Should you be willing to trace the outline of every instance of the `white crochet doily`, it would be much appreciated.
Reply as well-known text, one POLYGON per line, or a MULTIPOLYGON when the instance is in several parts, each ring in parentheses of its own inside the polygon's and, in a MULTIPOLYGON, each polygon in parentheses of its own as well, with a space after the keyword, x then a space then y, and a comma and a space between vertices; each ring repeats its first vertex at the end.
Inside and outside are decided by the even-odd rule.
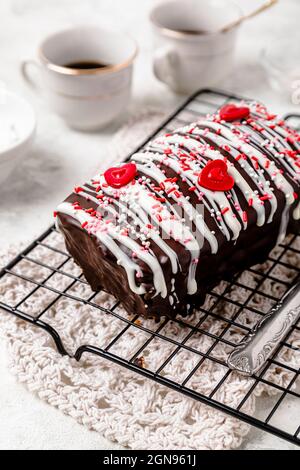
MULTIPOLYGON (((42 399, 109 439, 134 449, 228 449, 238 447, 249 430, 249 426, 231 417, 94 355, 84 354, 80 362, 60 355, 47 333, 1 311, 0 320, 1 335, 7 340, 11 361, 10 367, 19 380, 42 399)), ((68 351, 73 352, 83 343, 105 347, 124 326, 123 322, 79 302, 61 297, 53 305, 44 317, 59 333, 68 351)), ((151 111, 134 118, 130 125, 120 131, 112 145, 115 157, 125 156, 132 146, 132 137, 141 138, 163 117, 160 113, 151 111)), ((225 367, 207 358, 188 383, 188 386, 208 396, 227 371, 225 367)), ((215 399, 234 407, 238 405, 254 381, 231 373, 216 394, 215 399)), ((7 303, 13 306, 31 290, 34 285, 7 274, 0 281, 0 297, 7 303)), ((200 357, 182 350, 162 372, 165 377, 183 382, 200 357)), ((147 339, 147 335, 129 328, 126 334, 112 347, 111 351, 126 358, 131 357, 147 339)), ((171 343, 153 340, 143 352, 146 367, 153 370, 158 368, 174 347, 171 343)), ((22 310, 31 314, 37 313, 54 300, 55 294, 40 287, 22 306, 22 310)), ((30 278, 41 281, 49 275, 49 270, 24 260, 14 269, 30 278)), ((38 246, 31 255, 43 260, 44 264, 57 267, 62 260, 62 255, 38 246)), ((285 386, 291 381, 289 370, 274 367, 269 369, 266 378, 271 382, 285 386)), ((208 351, 214 340, 205 335, 198 334, 191 337, 186 344, 202 352, 208 351)), ((252 415, 255 411, 257 397, 271 390, 260 383, 241 410, 252 415)), ((176 323, 170 321, 162 332, 165 336, 182 339, 188 332, 176 323)), ((66 289, 73 279, 55 273, 45 284, 62 289, 66 289)), ((210 318, 202 326, 215 336, 226 327, 226 322, 210 318)), ((85 284, 77 283, 67 291, 74 295, 86 298, 92 293, 85 284)), ((229 350, 225 343, 219 342, 211 355, 222 361, 226 361, 229 350)), ((249 305, 266 312, 270 306, 266 298, 256 294, 249 305)), ((279 360, 294 367, 298 367, 293 350, 285 348, 279 360)), ((280 297, 280 284, 265 281, 261 289, 276 297, 280 297)), ((258 320, 252 312, 246 310, 237 317, 239 322, 251 326, 258 320)), ((236 327, 231 327, 224 337, 237 344, 241 338, 241 331, 236 327)), ((221 304, 217 307, 223 316, 231 317, 235 312, 234 304, 221 304)), ((64 247, 60 236, 53 233, 46 242, 53 246, 64 247)), ((77 276, 81 270, 70 260, 62 269, 77 276)), ((114 299, 102 293, 97 296, 97 301, 108 308, 114 299)), ((244 302, 245 292, 240 287, 230 293, 231 298, 244 302)), ((244 273, 240 281, 252 287, 257 280, 248 273, 244 273)), ((272 272, 287 280, 293 274, 281 267, 279 272, 272 272)), ((296 348, 300 348, 300 333, 294 332, 291 341, 296 348)), ((201 314, 197 311, 186 322, 195 324, 201 314)), ((5 263, 15 250, 11 250, 1 257, 1 264, 5 263)), ((141 319, 143 326, 153 327, 152 321, 141 319)), ((118 308, 118 314, 128 318, 122 308, 118 308)), ((292 255, 286 253, 286 260, 292 262, 292 255)), ((207 298, 206 307, 212 304, 212 298, 207 298)), ((268 262, 262 268, 267 269, 268 262)), ((224 289, 224 283, 218 289, 224 289)))

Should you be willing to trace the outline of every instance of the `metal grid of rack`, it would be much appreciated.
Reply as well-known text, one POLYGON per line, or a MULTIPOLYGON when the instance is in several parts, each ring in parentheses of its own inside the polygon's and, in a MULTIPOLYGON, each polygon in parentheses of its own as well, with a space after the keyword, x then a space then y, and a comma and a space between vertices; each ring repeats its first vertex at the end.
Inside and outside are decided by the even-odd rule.
MULTIPOLYGON (((7 276, 13 276, 30 285, 28 293, 12 304, 7 301, 0 300, 0 307, 10 313, 47 331, 52 337, 60 354, 73 356, 79 361, 83 353, 93 353, 177 391, 193 399, 198 400, 245 422, 299 445, 300 441, 300 359, 297 366, 292 365, 284 360, 283 350, 291 351, 300 358, 299 343, 300 324, 295 324, 261 372, 249 379, 249 386, 237 407, 221 400, 219 392, 233 372, 227 367, 226 362, 215 354, 219 344, 226 345, 229 353, 236 345, 227 335, 231 328, 236 328, 244 335, 248 334, 252 326, 240 320, 242 313, 246 310, 258 318, 265 313, 256 308, 253 300, 257 296, 264 298, 272 306, 300 277, 300 235, 290 235, 277 249, 275 254, 271 254, 263 268, 257 266, 247 270, 252 277, 251 285, 246 285, 240 272, 227 284, 223 290, 213 289, 210 294, 210 305, 199 309, 197 321, 191 324, 187 319, 178 318, 174 320, 162 319, 158 324, 154 321, 141 322, 136 314, 131 317, 120 314, 119 302, 113 301, 108 309, 97 301, 99 294, 90 292, 90 296, 82 296, 73 289, 75 285, 88 286, 82 274, 68 271, 67 267, 71 259, 61 243, 53 245, 53 240, 60 236, 53 225, 14 259, 0 272, 0 282, 7 276), (47 318, 47 314, 60 299, 68 299, 95 309, 112 319, 117 319, 122 326, 104 347, 95 344, 80 344, 71 354, 63 343, 59 333, 47 318), (190 385, 192 377, 200 371, 205 361, 211 361, 223 370, 207 394, 190 385), (172 379, 164 374, 164 370, 171 365, 181 352, 191 353, 195 359, 190 372, 181 381, 172 379), (247 403, 261 384, 274 390, 272 404, 252 414, 247 412, 247 403), (143 354, 153 340, 169 346, 170 352, 156 369, 149 368, 143 354), (114 350, 114 346, 130 331, 137 337, 142 337, 138 347, 130 357, 125 357, 114 350), (39 311, 33 312, 24 308, 36 294, 41 289, 52 296, 49 302, 39 311), (47 275, 42 279, 33 279, 27 276, 25 270, 18 269, 24 261, 31 263, 47 271, 47 275), (284 387, 268 379, 268 371, 274 367, 286 372, 287 379, 284 387), (195 335, 207 336, 211 342, 207 350, 201 351, 190 345, 189 339, 195 335), (165 328, 170 321, 182 328, 180 338, 164 334, 165 328), (65 277, 70 281, 59 289, 51 285, 51 279, 58 275, 65 277), (205 326, 208 319, 223 323, 221 330, 216 332, 209 331, 205 326), (60 260, 53 264, 45 264, 41 250, 46 250, 60 260), (278 297, 268 294, 264 288, 266 281, 278 285, 278 297), (245 296, 242 302, 231 295, 233 288, 243 289, 245 296), (286 409, 293 412, 292 422, 287 426, 282 418, 286 409), (222 307, 232 306, 233 315, 222 315, 222 307), (281 277, 279 273, 283 269, 290 275, 281 277)), ((231 102, 242 98, 211 90, 205 90, 197 93, 188 100, 151 135, 139 148, 144 147, 148 141, 161 133, 165 133, 190 122, 205 114, 213 112, 229 100, 231 102)), ((300 125, 300 117, 293 115, 291 119, 300 125)))

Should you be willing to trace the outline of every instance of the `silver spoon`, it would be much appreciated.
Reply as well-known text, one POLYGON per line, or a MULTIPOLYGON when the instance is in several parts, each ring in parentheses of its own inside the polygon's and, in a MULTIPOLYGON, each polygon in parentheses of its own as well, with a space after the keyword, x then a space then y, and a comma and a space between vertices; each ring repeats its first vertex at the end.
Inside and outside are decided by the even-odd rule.
POLYGON ((255 374, 261 370, 266 362, 276 350, 279 344, 287 334, 293 324, 295 324, 300 317, 300 282, 299 282, 289 290, 283 297, 255 326, 246 338, 238 345, 235 348, 229 357, 227 363, 230 368, 239 372, 244 375, 250 375, 255 374))

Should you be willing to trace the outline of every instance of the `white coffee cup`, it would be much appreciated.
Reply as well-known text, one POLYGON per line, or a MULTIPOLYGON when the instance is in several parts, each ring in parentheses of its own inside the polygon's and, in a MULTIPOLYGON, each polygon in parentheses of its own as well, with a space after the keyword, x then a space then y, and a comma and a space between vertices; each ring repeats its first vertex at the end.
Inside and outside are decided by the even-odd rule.
POLYGON ((65 120, 70 127, 80 130, 94 130, 103 127, 115 119, 125 108, 129 100, 131 87, 133 62, 137 52, 136 42, 124 33, 110 31, 98 26, 81 26, 55 33, 44 40, 39 48, 38 61, 23 61, 22 66, 22 72, 27 82, 44 95, 52 109, 65 120), (81 62, 93 62, 103 64, 106 66, 85 69, 80 67, 72 67, 68 65, 81 62), (38 68, 38 74, 32 67, 38 68))
POLYGON ((235 26, 224 32, 219 32, 223 27, 236 21, 242 14, 240 8, 230 0, 188 0, 180 1, 176 0, 161 3, 152 10, 150 17, 153 26, 154 36, 154 59, 153 66, 156 77, 177 92, 190 93, 198 89, 214 85, 219 82, 232 71, 234 58, 234 51, 238 26, 235 26))

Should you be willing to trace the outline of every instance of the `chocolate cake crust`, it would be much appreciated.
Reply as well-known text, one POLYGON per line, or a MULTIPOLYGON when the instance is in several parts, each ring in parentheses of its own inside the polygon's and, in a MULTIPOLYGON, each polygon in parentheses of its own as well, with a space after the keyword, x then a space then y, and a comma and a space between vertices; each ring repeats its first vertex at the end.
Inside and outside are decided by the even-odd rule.
POLYGON ((186 315, 204 302, 207 292, 222 279, 229 279, 235 273, 263 261, 278 241, 282 241, 289 230, 299 232, 300 226, 300 178, 299 135, 274 115, 270 115, 262 105, 254 102, 233 107, 233 115, 242 108, 246 114, 243 118, 228 117, 224 110, 151 142, 146 149, 132 156, 130 163, 97 175, 83 186, 74 188, 73 193, 57 208, 57 225, 65 237, 67 249, 81 268, 93 290, 105 290, 120 300, 128 312, 152 317, 186 315))

